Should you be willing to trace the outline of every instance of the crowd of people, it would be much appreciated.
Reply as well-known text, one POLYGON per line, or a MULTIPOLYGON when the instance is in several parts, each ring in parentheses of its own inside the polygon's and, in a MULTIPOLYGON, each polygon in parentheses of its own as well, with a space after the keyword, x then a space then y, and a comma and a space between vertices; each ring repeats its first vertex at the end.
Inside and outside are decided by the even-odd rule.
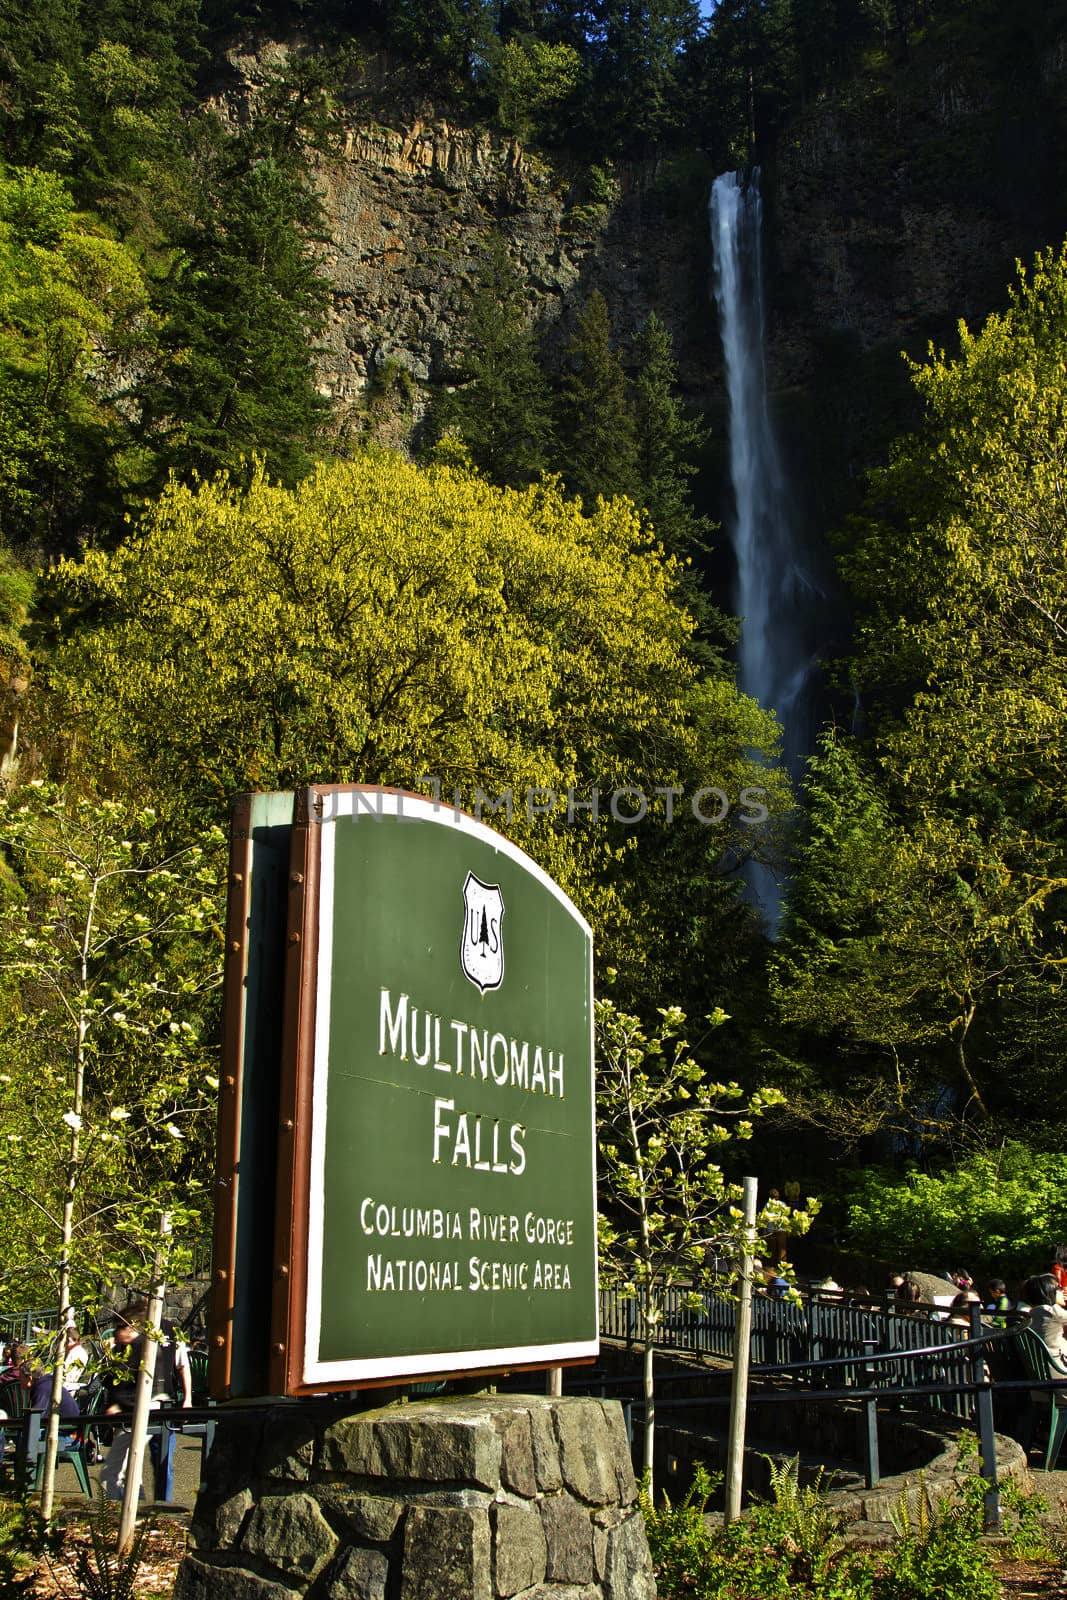
MULTIPOLYGON (((26 1412, 46 1412, 51 1404, 57 1353, 60 1339, 65 1353, 59 1414, 68 1426, 90 1410, 118 1416, 132 1412, 145 1344, 148 1303, 144 1296, 134 1296, 114 1314, 110 1335, 86 1344, 73 1322, 52 1338, 37 1345, 8 1344, 0 1362, 0 1457, 6 1442, 3 1423, 26 1412)), ((154 1410, 164 1406, 190 1407, 192 1403, 192 1378, 187 1346, 169 1321, 163 1320, 157 1344, 151 1403, 154 1410)), ((152 1434, 150 1444, 156 1501, 167 1502, 173 1498, 174 1434, 169 1428, 152 1434)), ((130 1431, 119 1427, 113 1436, 103 1470, 105 1489, 113 1498, 122 1494, 130 1431)))
POLYGON ((962 1326, 970 1327, 975 1304, 981 1307, 980 1318, 987 1325, 1002 1327, 1025 1322, 1039 1336, 1051 1355, 1067 1369, 1067 1242, 1054 1245, 1048 1269, 1024 1280, 1013 1297, 1004 1279, 990 1278, 981 1294, 967 1271, 953 1271, 944 1274, 944 1281, 957 1289, 944 1305, 945 1296, 932 1296, 924 1275, 902 1272, 892 1273, 889 1283, 894 1309, 902 1315, 935 1315, 962 1326))

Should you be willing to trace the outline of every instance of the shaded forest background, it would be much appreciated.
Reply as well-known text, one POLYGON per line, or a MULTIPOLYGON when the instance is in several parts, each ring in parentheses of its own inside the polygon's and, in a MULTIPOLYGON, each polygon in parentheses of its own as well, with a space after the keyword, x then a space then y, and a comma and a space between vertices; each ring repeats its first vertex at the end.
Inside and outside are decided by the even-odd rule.
MULTIPOLYGON (((0 669, 7 816, 4 1070, 0 1146, 17 1232, 46 1151, 73 1126, 46 1108, 70 1046, 39 1026, 60 1002, 86 839, 126 841, 145 871, 92 869, 130 889, 109 936, 77 974, 99 1040, 76 1116, 102 1128, 84 1217, 92 1234, 99 1188, 157 1175, 202 1215, 218 993, 202 976, 219 952, 202 920, 159 928, 131 889, 224 822, 233 793, 320 779, 415 785, 429 771, 469 803, 476 788, 721 787, 730 804, 716 829, 660 805, 639 828, 614 815, 513 817, 508 830, 565 884, 594 922, 605 985, 643 1016, 681 1004, 713 1073, 785 1090, 749 1156, 766 1181, 822 1194, 841 1239, 878 1258, 909 1245, 928 1265, 1019 1266, 1067 1227, 1059 1145, 1067 1102, 1063 981, 1067 544, 1061 476, 1066 438, 1067 6, 956 0, 724 0, 709 17, 695 4, 383 2, 239 7, 210 0, 51 0, 30 8, 0 3, 0 669), (838 570, 818 747, 801 797, 775 764, 775 726, 734 687, 722 392, 681 386, 677 342, 659 314, 621 332, 610 294, 594 288, 546 340, 503 234, 485 240, 439 369, 423 380, 394 357, 380 360, 358 404, 336 404, 320 379, 332 227, 321 182, 353 126, 403 128, 416 119, 492 129, 566 193, 571 229, 603 230, 636 167, 666 172, 687 205, 716 171, 761 163, 768 197, 772 373, 803 526, 838 570), (927 251, 912 280, 877 245, 902 191, 944 222, 944 259, 927 251), (753 852, 791 874, 790 910, 775 944, 743 895, 738 869, 753 852), (826 174, 837 171, 851 234, 853 298, 828 295, 826 174), (188 1047, 146 1112, 135 1089, 176 1029, 188 1047), (235 47, 262 55, 253 94, 235 83, 235 47), (953 230, 977 215, 998 249, 963 248, 953 230), (764 791, 769 820, 753 830, 739 800, 747 784, 764 791), (723 1008, 731 1019, 706 1041, 698 1020, 723 1008), (40 865, 58 851, 72 880, 40 865), (28 960, 52 940, 56 963, 28 960)), ((196 857, 196 892, 222 894, 219 845, 196 857)))

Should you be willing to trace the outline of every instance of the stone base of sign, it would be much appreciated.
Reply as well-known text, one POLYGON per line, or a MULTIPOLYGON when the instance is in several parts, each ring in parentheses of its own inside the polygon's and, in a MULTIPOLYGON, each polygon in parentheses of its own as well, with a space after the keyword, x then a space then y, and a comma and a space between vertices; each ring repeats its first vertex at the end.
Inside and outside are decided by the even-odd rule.
POLYGON ((288 1410, 220 1422, 193 1518, 189 1553, 179 1571, 174 1600, 655 1600, 656 1592, 621 1410, 617 1403, 585 1398, 480 1395, 411 1403, 327 1420, 288 1410))

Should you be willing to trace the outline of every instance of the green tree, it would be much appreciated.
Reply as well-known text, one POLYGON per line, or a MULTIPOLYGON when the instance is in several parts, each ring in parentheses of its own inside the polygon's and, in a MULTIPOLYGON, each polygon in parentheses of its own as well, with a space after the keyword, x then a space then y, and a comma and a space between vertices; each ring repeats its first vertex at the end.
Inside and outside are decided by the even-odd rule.
MULTIPOLYGON (((1067 252, 1045 251, 978 335, 961 325, 959 355, 934 354, 912 374, 927 411, 921 431, 901 443, 872 488, 867 515, 842 563, 861 607, 854 674, 871 720, 866 790, 875 793, 870 860, 842 890, 851 908, 839 919, 828 896, 834 844, 850 826, 841 805, 822 839, 814 834, 799 878, 814 870, 813 894, 800 890, 790 1009, 824 977, 832 979, 822 1016, 833 1014, 835 993, 860 1038, 923 1045, 926 1080, 949 1069, 973 1104, 994 1110, 1006 1094, 997 1077, 1005 1061, 1026 1059, 999 1041, 1024 1035, 1022 1020, 1043 985, 1043 1024, 1058 1035, 1066 894, 1063 764, 1067 755, 1067 530, 1062 491, 1067 442, 1067 392, 1061 360, 1067 329, 1067 252)), ((1020 1109, 1018 1081, 1006 1091, 1009 1104, 1020 1109)), ((827 767, 815 779, 836 781, 827 767)))
POLYGON ((476 81, 484 79, 496 57, 498 42, 496 27, 498 8, 497 0, 386 0, 384 22, 391 42, 420 68, 443 82, 451 92, 469 103, 477 103, 476 81))
POLYGON ((670 553, 685 557, 704 547, 711 527, 710 520, 695 513, 688 482, 697 472, 692 456, 707 439, 707 431, 698 420, 687 416, 677 396, 677 368, 670 333, 654 311, 634 343, 633 354, 636 375, 631 386, 636 448, 636 499, 647 511, 658 538, 670 553))
POLYGON ((457 342, 452 387, 434 406, 432 428, 439 438, 445 431, 459 434, 474 464, 497 484, 518 487, 532 482, 548 467, 553 441, 549 386, 538 362, 535 336, 529 322, 525 296, 516 268, 500 236, 494 236, 485 254, 469 300, 457 342))
POLYGON ((0 178, 0 519, 9 542, 34 550, 52 550, 73 540, 88 520, 120 502, 124 469, 115 449, 128 396, 128 366, 151 351, 155 328, 144 277, 130 250, 108 236, 93 218, 77 212, 67 184, 53 174, 27 167, 0 178))
POLYGON ((582 62, 578 51, 565 43, 551 44, 528 34, 508 39, 501 52, 496 74, 498 104, 497 117, 502 127, 526 142, 558 140, 565 131, 563 123, 566 108, 571 107, 582 76, 582 62))
POLYGON ((1050 1242, 1067 1237, 1067 1158, 1059 1151, 1042 1151, 1012 1140, 998 1147, 967 1150, 953 1165, 936 1172, 914 1170, 902 1174, 870 1167, 848 1183, 847 1242, 852 1249, 875 1256, 925 1263, 965 1262, 976 1274, 1023 1278, 1049 1260, 1050 1242))
MULTIPOLYGON (((0 996, 5 1014, 1 1051, 10 1069, 2 1078, 0 1161, 5 1196, 17 1198, 19 1217, 5 1252, 4 1277, 23 1291, 42 1283, 59 1301, 61 1325, 76 1303, 95 1302, 101 1284, 124 1274, 136 1280, 152 1247, 157 1213, 165 1208, 184 1226, 211 1205, 206 1156, 214 1088, 203 1030, 206 1000, 222 978, 217 918, 222 832, 170 856, 159 848, 153 812, 132 811, 119 802, 77 798, 33 784, 6 797, 0 807, 0 835, 7 867, 5 915, 0 943, 0 996)), ((55 1368, 42 1514, 51 1517, 63 1363, 62 1349, 55 1368)))
POLYGON ((6 0, 0 11, 0 35, 7 47, 0 61, 6 111, 5 149, 10 159, 59 171, 69 177, 80 205, 106 217, 129 243, 135 236, 141 245, 158 244, 161 201, 165 207, 186 163, 183 118, 194 101, 194 76, 203 52, 203 34, 196 0, 114 0, 90 8, 63 0, 48 0, 41 6, 19 8, 6 0))
POLYGON ((633 495, 637 484, 636 441, 624 370, 612 344, 609 312, 603 295, 595 289, 577 316, 574 333, 564 350, 563 367, 558 386, 558 434, 560 441, 559 463, 569 491, 592 505, 597 496, 633 495))
POLYGON ((599 0, 596 10, 594 97, 598 114, 610 127, 618 148, 625 148, 639 141, 655 141, 676 132, 685 115, 680 83, 686 51, 692 47, 702 30, 700 7, 695 0, 655 0, 637 5, 630 0, 599 0))
MULTIPOLYGON (((785 1022, 838 1045, 838 1071, 822 1070, 817 1099, 851 1101, 860 1128, 869 1128, 875 1101, 878 1121, 891 1121, 909 1135, 923 1132, 918 1109, 938 1081, 954 1083, 962 1105, 985 1113, 991 1084, 973 1054, 983 1055, 985 1019, 1026 966, 1026 952, 1013 946, 1004 918, 1012 907, 986 844, 975 831, 936 813, 896 816, 881 783, 867 771, 848 742, 828 735, 810 766, 806 831, 782 937, 771 965, 771 991, 785 1022)), ((847 1122, 838 1107, 839 1130, 847 1122)), ((927 1133, 944 1134, 935 1123, 927 1133)))
MULTIPOLYGON (((347 463, 321 467, 294 492, 257 475, 245 493, 223 481, 167 491, 122 549, 63 564, 48 577, 43 603, 56 617, 64 637, 50 680, 75 747, 106 773, 138 772, 173 816, 216 816, 234 792, 330 780, 417 786, 429 774, 471 811, 504 789, 513 795, 513 815, 488 813, 566 885, 598 925, 628 983, 640 983, 649 881, 668 898, 667 864, 686 872, 697 853, 707 880, 721 881, 731 850, 751 849, 761 830, 744 820, 739 796, 746 783, 764 788, 769 811, 780 814, 789 798, 753 752, 773 750, 775 725, 724 678, 706 675, 690 659, 693 620, 675 603, 675 567, 641 544, 640 522, 627 502, 604 504, 588 517, 552 483, 512 492, 450 468, 424 471, 393 456, 368 451, 347 463), (633 799, 611 809, 614 791, 636 786, 649 798, 649 814, 632 826, 620 818, 641 808, 633 799), (706 825, 692 815, 693 794, 716 782, 723 795, 705 797, 706 825), (673 785, 676 816, 668 822, 662 792, 673 785), (527 791, 541 789, 549 799, 527 809, 527 791)), ((704 982, 727 956, 708 921, 718 906, 698 896, 683 917, 675 907, 651 948, 691 954, 690 982, 704 982)))
POLYGON ((329 408, 318 392, 312 350, 324 321, 328 291, 313 250, 321 226, 321 208, 299 163, 249 152, 246 140, 222 141, 211 183, 202 194, 195 219, 184 233, 158 301, 163 318, 160 364, 138 385, 142 436, 156 456, 155 476, 161 482, 168 470, 205 475, 224 467, 234 468, 252 452, 263 453, 277 474, 292 482, 306 470, 329 408))
MULTIPOLYGON (((728 1141, 750 1137, 753 1119, 782 1101, 781 1092, 769 1088, 746 1095, 738 1083, 713 1082, 695 1058, 684 1034, 686 1018, 678 1007, 660 1008, 661 1023, 647 1033, 638 1020, 603 1000, 596 1004, 598 1145, 601 1212, 599 1223, 601 1269, 607 1281, 620 1283, 637 1298, 640 1310, 645 1412, 643 1463, 652 1497, 655 1413, 654 1352, 669 1290, 680 1288, 695 1307, 701 1304, 700 1288, 709 1282, 704 1250, 710 1239, 743 1241, 743 1226, 739 1226, 741 1186, 727 1181, 715 1158, 728 1141)), ((759 1221, 765 1233, 781 1220, 782 1208, 771 1204, 759 1221)), ((810 1220, 807 1212, 792 1212, 790 1228, 803 1232, 810 1220)), ((706 1019, 713 1030, 729 1020, 720 1008, 706 1019)))

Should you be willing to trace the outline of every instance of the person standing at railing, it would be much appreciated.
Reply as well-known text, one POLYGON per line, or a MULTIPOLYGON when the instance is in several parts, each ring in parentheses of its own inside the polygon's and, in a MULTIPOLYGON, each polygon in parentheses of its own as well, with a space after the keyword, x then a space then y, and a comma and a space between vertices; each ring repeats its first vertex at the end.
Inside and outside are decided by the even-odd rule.
POLYGON ((964 1289, 953 1299, 949 1312, 948 1322, 952 1325, 961 1326, 969 1330, 971 1326, 971 1316, 970 1309, 971 1305, 980 1303, 980 1296, 972 1289, 964 1289))
POLYGON ((989 1281, 984 1309, 984 1313, 995 1327, 1006 1328, 1008 1316, 1012 1309, 1012 1301, 1008 1295, 1004 1280, 998 1278, 989 1281))
MULTIPOLYGON (((132 1299, 117 1315, 111 1350, 112 1361, 107 1380, 110 1391, 107 1413, 132 1412, 135 1402, 137 1378, 144 1351, 147 1300, 143 1296, 132 1299)), ((152 1404, 153 1409, 180 1404, 184 1409, 192 1405, 191 1375, 187 1347, 170 1321, 162 1320, 158 1333, 152 1404)), ((170 1425, 165 1425, 161 1434, 153 1431, 149 1447, 154 1470, 156 1502, 169 1502, 173 1496, 173 1465, 175 1434, 170 1425)), ((120 1490, 124 1479, 125 1459, 117 1463, 114 1486, 120 1490)))
POLYGON ((1065 1294, 1052 1273, 1033 1276, 1024 1287, 1024 1297, 1029 1306, 1030 1326, 1057 1360, 1067 1363, 1067 1310, 1064 1306, 1065 1294))
POLYGON ((921 1317, 925 1314, 921 1301, 922 1297, 920 1285, 911 1276, 905 1275, 896 1289, 894 1297, 894 1309, 898 1315, 921 1317))

